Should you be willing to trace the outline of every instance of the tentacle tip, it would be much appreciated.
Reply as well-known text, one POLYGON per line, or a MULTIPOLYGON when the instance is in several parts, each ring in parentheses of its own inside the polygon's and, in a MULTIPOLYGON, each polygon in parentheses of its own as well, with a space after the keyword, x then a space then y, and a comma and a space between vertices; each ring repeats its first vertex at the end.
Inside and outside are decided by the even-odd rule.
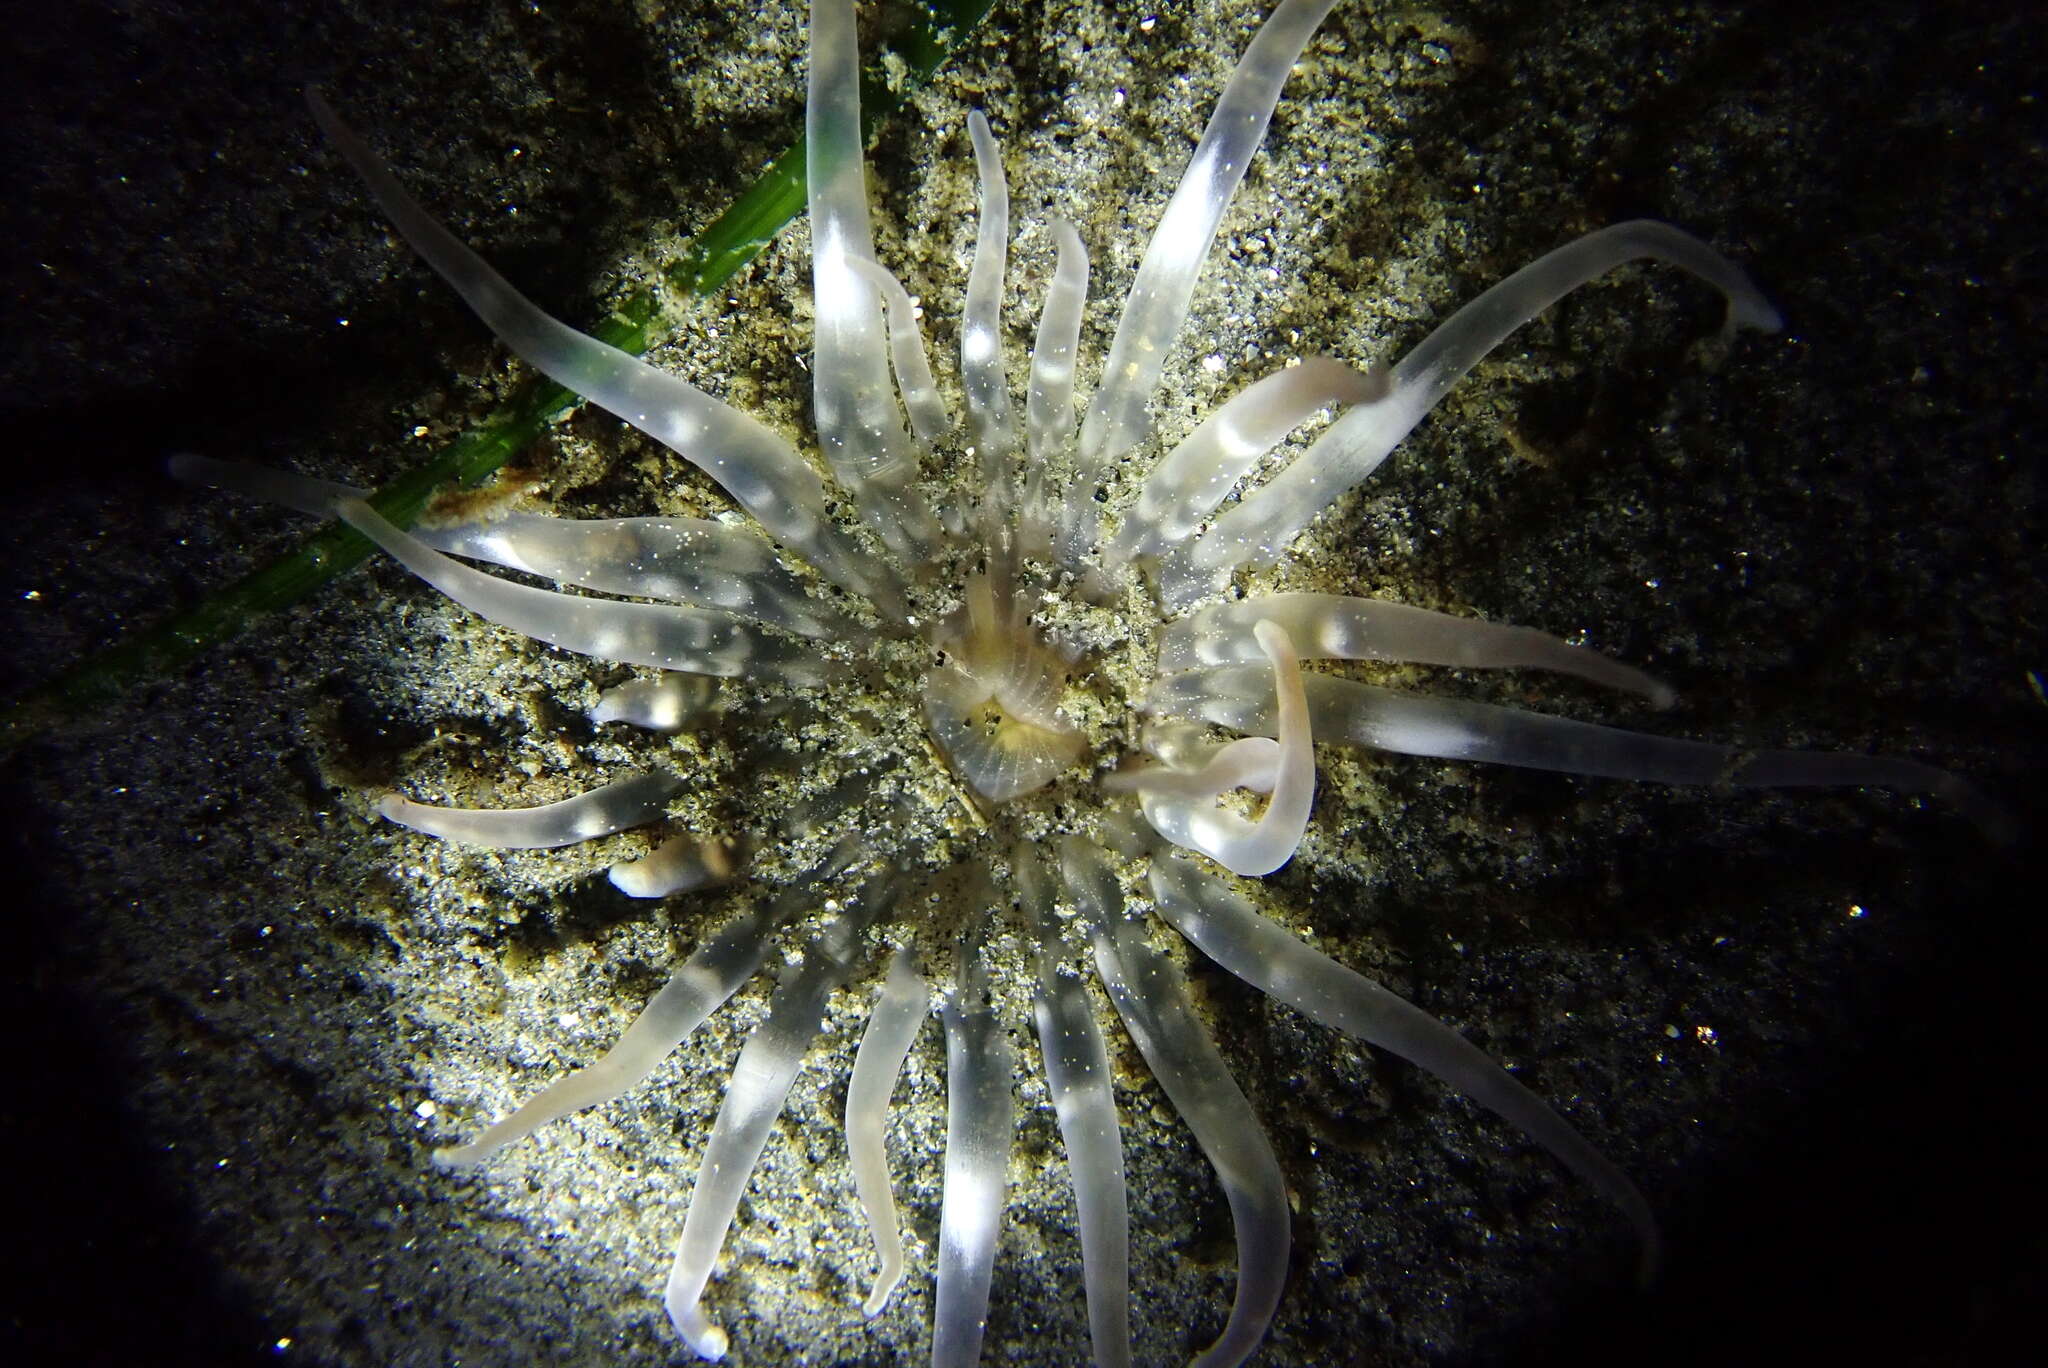
POLYGON ((326 98, 322 87, 315 84, 306 86, 303 93, 307 105, 316 123, 331 141, 347 133, 347 127, 326 98))
POLYGON ((431 1161, 436 1167, 445 1171, 460 1171, 475 1167, 483 1158, 474 1144, 468 1145, 438 1147, 431 1152, 431 1161))
POLYGON ((1663 1262, 1663 1251, 1661 1237, 1654 1228, 1645 1232, 1636 1270, 1635 1280, 1638 1291, 1647 1292, 1653 1289, 1660 1276, 1663 1262))
POLYGON ((2021 845, 2026 834, 2026 826, 2018 813, 1990 799, 1981 799, 1979 805, 1971 810, 1969 814, 1987 840, 2003 849, 2011 849, 2021 845))
POLYGON ((1638 1241, 1638 1255, 1634 1278, 1638 1292, 1647 1292, 1653 1289, 1661 1275, 1664 1259, 1664 1242, 1659 1224, 1639 1190, 1629 1183, 1623 1203, 1638 1241))
POLYGON ((2026 834, 2027 824, 2018 811, 1993 798, 1966 780, 1943 772, 1933 786, 1934 793, 1972 822, 1987 841, 2004 850, 2019 845, 2026 834))
POLYGON ((893 1266, 884 1268, 879 1271, 868 1295, 862 1305, 863 1318, 872 1319, 884 1309, 903 1277, 903 1266, 899 1255, 893 1262, 893 1266))
POLYGON ((1741 295, 1733 295, 1729 297, 1719 333, 1719 341, 1725 345, 1732 342, 1739 330, 1749 330, 1764 334, 1776 334, 1784 329, 1784 318, 1778 310, 1759 294, 1752 291, 1741 295))
POLYGON ((725 1331, 708 1321, 695 1301, 680 1305, 673 1297, 674 1288, 665 1303, 671 1322, 678 1335, 701 1360, 712 1361, 722 1360, 729 1347, 729 1336, 725 1331))
POLYGON ((1669 711, 1677 704, 1679 694, 1672 686, 1654 680, 1647 693, 1647 699, 1653 710, 1660 712, 1669 711))
POLYGON ((1290 861, 1294 852, 1291 847, 1278 862, 1267 858, 1241 860, 1237 859, 1226 859, 1212 852, 1204 851, 1230 872, 1241 877, 1252 878, 1262 878, 1278 872, 1290 861))

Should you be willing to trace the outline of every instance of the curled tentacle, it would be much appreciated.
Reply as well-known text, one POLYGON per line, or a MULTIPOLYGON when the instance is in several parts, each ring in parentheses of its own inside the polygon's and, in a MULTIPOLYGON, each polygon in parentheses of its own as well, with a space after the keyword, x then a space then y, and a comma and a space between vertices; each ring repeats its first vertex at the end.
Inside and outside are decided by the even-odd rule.
POLYGON ((1299 663, 1287 633, 1273 621, 1259 620, 1253 632, 1271 663, 1278 743, 1259 745, 1265 738, 1249 738, 1221 748, 1198 775, 1142 769, 1121 782, 1138 793, 1147 819, 1168 841, 1206 854, 1237 874, 1262 875, 1275 871, 1291 858, 1304 836, 1314 796, 1315 773, 1309 713, 1299 663), (1272 793, 1266 811, 1254 822, 1216 804, 1215 798, 1237 785, 1272 793))

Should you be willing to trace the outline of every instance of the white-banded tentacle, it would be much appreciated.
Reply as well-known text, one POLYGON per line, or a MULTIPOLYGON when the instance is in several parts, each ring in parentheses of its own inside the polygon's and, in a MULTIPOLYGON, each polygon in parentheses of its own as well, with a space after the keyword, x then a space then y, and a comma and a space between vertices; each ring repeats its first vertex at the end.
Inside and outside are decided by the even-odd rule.
POLYGON ((1646 1198, 1632 1181, 1543 1100, 1456 1031, 1390 991, 1322 954, 1255 910, 1242 894, 1178 856, 1155 859, 1150 876, 1157 911, 1204 954, 1240 979, 1316 1021, 1403 1057, 1515 1125, 1622 1209, 1636 1229, 1641 1245, 1638 1277, 1647 1284, 1660 1259, 1660 1235, 1646 1198))
POLYGON ((1006 487, 1019 444, 1004 365, 1001 306, 1006 277, 1009 210, 1007 183, 999 146, 983 113, 978 109, 969 112, 969 126, 976 167, 980 201, 975 248, 961 316, 961 377, 978 458, 982 494, 1001 513, 1009 503, 1006 487))
MULTIPOLYGON (((644 517, 584 520, 512 512, 490 520, 410 528, 411 535, 436 551, 495 564, 592 591, 721 609, 806 637, 836 637, 849 630, 844 618, 806 596, 799 581, 777 561, 772 545, 752 531, 694 517, 644 517)), ((169 473, 185 482, 220 488, 324 518, 332 516, 337 499, 370 497, 363 489, 248 463, 182 453, 170 458, 169 473)))
POLYGON ((970 1368, 978 1362, 985 1329, 993 1265, 1005 1206, 1008 1164, 1014 1134, 1014 1105, 1010 1088, 1015 1065, 1013 1049, 989 999, 984 951, 977 941, 965 940, 956 949, 955 983, 940 1008, 947 1041, 947 1131, 932 1350, 932 1368, 970 1368))
POLYGON ((1369 476, 1443 396, 1496 346, 1563 296, 1629 261, 1648 257, 1677 266, 1718 288, 1728 302, 1724 332, 1742 326, 1771 333, 1782 319, 1740 267, 1704 243, 1669 224, 1636 219, 1590 233, 1539 258, 1463 306, 1393 368, 1387 397, 1355 407, 1335 422, 1304 454, 1221 516, 1203 535, 1168 555, 1162 591, 1172 606, 1183 607, 1211 589, 1236 566, 1276 561, 1298 532, 1330 503, 1369 476))
MULTIPOLYGON (((1996 839, 2008 840, 2014 832, 2014 816, 1962 778, 1937 767, 1900 757, 1744 747, 1665 737, 1495 705, 1417 695, 1310 672, 1303 677, 1312 730, 1317 740, 1435 758, 1478 761, 1591 777, 1710 787, 1878 787, 1939 797, 1996 839)), ((1156 713, 1195 717, 1256 735, 1273 735, 1274 714, 1265 670, 1257 666, 1227 666, 1170 676, 1155 685, 1147 706, 1156 713)))
MULTIPOLYGON (((1192 290, 1212 244, 1222 216, 1266 130, 1287 75, 1335 0, 1283 0, 1261 27, 1233 71, 1181 181, 1155 229, 1129 293, 1101 379, 1082 425, 1079 445, 1081 486, 1072 497, 1087 503, 1091 486, 1099 486, 1110 463, 1145 437, 1149 422, 1148 408, 1164 365, 1187 314, 1192 290)), ((1092 551, 1099 530, 1089 525, 1076 545, 1092 551)))
POLYGON ((1075 418, 1074 396, 1078 340, 1089 280, 1089 257, 1076 229, 1066 219, 1052 218, 1047 225, 1055 243, 1055 268, 1047 287, 1032 352, 1026 408, 1027 447, 1035 474, 1073 438, 1075 418))
POLYGON ((676 971, 602 1058, 557 1080, 467 1144, 436 1149, 432 1158, 442 1167, 463 1168, 477 1165, 553 1120, 614 1099, 646 1079, 662 1061, 757 971, 771 944, 774 930, 797 912, 805 894, 787 890, 770 904, 748 909, 704 940, 676 971))
POLYGON ((514 513, 498 520, 415 532, 423 542, 458 556, 482 560, 598 592, 717 608, 810 638, 834 638, 850 631, 847 620, 804 595, 801 585, 778 564, 772 547, 757 534, 702 518, 658 517, 580 520, 514 513))
POLYGON ((884 1143, 884 1128, 889 1100, 915 1039, 930 1009, 930 992, 916 965, 912 947, 907 943, 896 950, 859 1045, 848 1088, 845 1122, 849 1162, 862 1212, 877 1251, 878 1271, 861 1311, 870 1319, 881 1311, 903 1275, 903 1245, 884 1143))
POLYGON ((861 553, 833 526, 826 512, 823 481, 793 448, 762 424, 688 383, 548 316, 423 210, 369 148, 344 124, 317 91, 308 91, 308 102, 324 133, 359 175, 387 217, 424 260, 451 285, 504 344, 541 372, 648 434, 700 468, 770 532, 833 581, 872 598, 884 612, 900 619, 905 609, 895 580, 861 553))
POLYGON ((702 1159, 664 1293, 664 1305, 679 1336, 704 1360, 722 1358, 729 1344, 727 1333, 706 1318, 700 1301, 740 1200, 806 1053, 821 1026, 827 997, 843 980, 854 959, 861 935, 889 901, 893 875, 870 880, 844 912, 827 922, 775 989, 765 1019, 749 1036, 734 1065, 702 1159))
POLYGON ((1010 854, 1020 898, 1038 940, 1038 981, 1033 1003, 1035 1025, 1047 1081, 1065 1151, 1076 1211, 1094 1363, 1100 1368, 1126 1368, 1132 1362, 1129 1319, 1129 1230, 1127 1186, 1108 1056, 1092 1002, 1082 981, 1065 961, 1048 871, 1032 846, 1021 842, 1010 854))
POLYGON ((914 565, 938 535, 927 504, 913 486, 918 461, 889 384, 886 339, 875 287, 851 264, 853 259, 875 260, 864 176, 856 33, 852 0, 816 0, 810 12, 806 118, 806 188, 811 233, 815 314, 813 387, 816 428, 827 463, 858 505, 863 518, 897 556, 914 565))
POLYGON ((890 359, 905 413, 915 437, 928 444, 952 428, 952 419, 939 392, 930 364, 914 301, 896 276, 871 258, 848 256, 846 263, 880 292, 885 304, 890 359))
POLYGON ((1290 1222, 1283 1175, 1261 1124, 1187 1000, 1179 968, 1146 943, 1142 922, 1123 916, 1122 894, 1100 849, 1071 837, 1060 845, 1065 883, 1089 929, 1098 973, 1131 1038, 1215 1170, 1231 1210, 1237 1238, 1238 1284, 1229 1318, 1215 1342, 1194 1360, 1193 1368, 1234 1368, 1256 1349, 1273 1317, 1286 1279, 1290 1222))
POLYGON ((1261 378, 1232 397, 1167 454, 1143 479, 1139 494, 1107 548, 1110 558, 1124 563, 1137 556, 1154 556, 1190 536, 1242 478, 1298 426, 1322 409, 1368 402, 1385 396, 1390 381, 1383 370, 1362 372, 1327 356, 1312 356, 1261 378))
POLYGON ((749 622, 718 610, 577 596, 502 580, 451 558, 391 524, 361 499, 342 499, 334 513, 431 585, 484 619, 565 650, 613 662, 710 675, 817 685, 830 678, 833 668, 817 647, 769 635, 749 622))
POLYGON ((387 820, 437 838, 493 849, 553 849, 612 834, 662 818, 668 801, 684 787, 681 780, 668 772, 651 771, 611 782, 571 798, 539 806, 508 809, 459 808, 421 803, 390 793, 379 799, 375 809, 387 820))
POLYGON ((1302 658, 1404 662, 1475 669, 1534 668, 1575 676, 1598 685, 1639 694, 1661 710, 1675 702, 1675 691, 1646 673, 1596 651, 1529 628, 1452 615, 1376 599, 1317 593, 1280 593, 1212 604, 1168 625, 1160 641, 1157 670, 1161 676, 1223 664, 1256 661, 1264 654, 1253 633, 1258 620, 1272 620, 1285 630, 1302 658))

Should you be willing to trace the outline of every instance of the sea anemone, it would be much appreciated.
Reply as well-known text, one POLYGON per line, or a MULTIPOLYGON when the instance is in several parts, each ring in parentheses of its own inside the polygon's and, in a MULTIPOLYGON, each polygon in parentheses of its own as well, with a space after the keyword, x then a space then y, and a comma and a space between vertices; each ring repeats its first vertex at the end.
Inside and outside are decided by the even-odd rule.
MULTIPOLYGON (((1210 600, 1210 608, 1174 618, 1185 635, 1156 635, 1155 583, 1136 578, 1107 554, 1085 548, 1065 562, 1062 537, 1083 536, 1067 509, 1094 516, 1091 479, 1066 479, 1054 487, 1090 490, 1090 498, 1063 498, 1046 525, 1042 550, 1028 546, 1029 528, 1019 538, 1018 571, 1031 596, 1025 613, 982 579, 984 557, 997 558, 1005 535, 987 530, 963 489, 984 495, 997 484, 948 477, 939 461, 927 461, 925 489, 955 499, 963 536, 930 538, 931 578, 905 573, 905 618, 920 618, 921 634, 890 638, 888 610, 869 616, 858 605, 817 593, 817 583, 794 554, 789 560, 810 602, 831 615, 828 639, 858 644, 854 651, 788 652, 781 665, 798 673, 820 658, 849 674, 820 684, 800 674, 785 674, 792 688, 724 691, 681 741, 632 741, 617 727, 591 734, 558 769, 499 780, 478 765, 444 766, 431 754, 413 756, 398 774, 401 788, 445 802, 493 796, 503 803, 555 800, 576 781, 593 786, 634 766, 683 769, 686 794, 670 819, 675 831, 696 831, 699 840, 670 840, 663 850, 680 850, 685 868, 717 874, 713 835, 741 841, 731 868, 760 888, 804 890, 790 873, 805 857, 845 861, 849 876, 873 888, 869 858, 878 853, 904 868, 905 882, 889 907, 847 900, 849 906, 877 913, 879 935, 893 945, 913 937, 926 969, 951 982, 950 1016, 962 1063, 1004 1052, 1004 1032, 987 1033, 987 1019, 977 1013, 983 972, 992 980, 998 1019, 1016 1038, 1013 1054, 1026 1064, 1035 1054, 1022 1024, 1049 908, 1059 920, 1109 929, 1110 958, 1148 952, 1136 944, 1117 944, 1129 922, 1117 922, 1105 906, 1111 898, 1154 899, 1170 910, 1179 885, 1153 885, 1151 867, 1179 880, 1197 865, 1181 857, 1140 852, 1149 839, 1127 816, 1138 809, 1117 790, 1135 790, 1153 816, 1153 826, 1256 873, 1286 859, 1307 816, 1302 773, 1260 747, 1226 747, 1215 761, 1199 753, 1222 738, 1202 733, 1158 733, 1154 747, 1173 761, 1193 753, 1204 764, 1242 764, 1230 785, 1215 777, 1194 799, 1143 769, 1122 764, 1134 738, 1101 698, 1127 712, 1146 695, 1153 653, 1214 651, 1229 661, 1250 661, 1222 684, 1184 695, 1202 709, 1252 709, 1265 700, 1292 698, 1293 655, 1303 655, 1303 622, 1323 634, 1332 618, 1314 615, 1329 606, 1308 600, 1275 600, 1274 589, 1322 593, 1351 584, 1328 563, 1281 571, 1279 580, 1238 580, 1241 600, 1210 600), (1061 755, 1052 793, 1017 779, 974 768, 971 736, 951 731, 986 700, 952 693, 949 672, 1008 680, 1013 691, 992 690, 1004 707, 993 728, 993 756, 1035 755, 1036 733, 1015 737, 1020 722, 1059 736, 1063 723, 1086 736, 1080 754, 1061 755), (1249 778, 1278 788, 1271 812, 1288 811, 1288 826, 1277 848, 1245 852, 1229 806, 1214 808, 1217 791, 1249 778), (1063 892, 1032 891, 1032 855, 1019 853, 1010 835, 1048 841, 1063 876, 1063 892), (1045 710, 1031 693, 1063 669, 1075 676, 1074 695, 1045 710), (1015 907, 1015 920, 995 920, 987 945, 962 936, 992 904, 1015 907), (835 838, 850 828, 863 845, 847 851, 835 838), (919 732, 937 733, 938 755, 925 752, 919 732), (1223 824, 1223 836, 1205 836, 1203 822, 1223 824), (1138 657, 1132 671, 1117 673, 1123 655, 1138 657), (980 880, 984 869, 998 874, 993 890, 980 880), (929 627, 952 613, 951 627, 929 627), (966 950, 954 970, 954 945, 966 950), (1252 615, 1231 622, 1240 609, 1252 615)), ((1320 800, 1307 827, 1307 845, 1270 892, 1250 893, 1262 906, 1287 916, 1291 926, 1317 927, 1324 889, 1342 882, 1346 849, 1360 839, 1359 805, 1365 780, 1355 763, 1325 751, 1320 800)), ((439 1109, 433 1125, 442 1141, 467 1141, 496 1110, 533 1088, 524 1070, 437 1059, 424 1062, 439 1109)), ((878 990, 884 1004, 916 1000, 907 975, 919 961, 869 944, 821 942, 826 954, 800 958, 791 980, 802 988, 805 971, 816 964, 857 971, 852 988, 816 1000, 840 1022, 863 1013, 887 962, 890 980, 878 990), (850 965, 837 965, 855 947, 861 956, 850 965)), ((752 893, 727 902, 695 897, 669 910, 685 940, 698 940, 700 926, 709 930, 704 949, 754 955, 763 949, 759 924, 812 909, 752 893)), ((1136 461, 1131 474, 1105 476, 1102 535, 1111 551, 1143 493, 1136 461)), ((399 835, 392 847, 403 886, 431 866, 476 858, 434 848, 419 838, 399 835)), ((876 549, 844 508, 834 508, 833 528, 859 550, 842 568, 861 576, 867 567, 904 561, 876 549)), ((1212 903, 1235 885, 1212 871, 1181 894, 1200 911, 1244 913, 1237 903, 1212 903)), ((772 1312, 754 1307, 754 1297, 727 1292, 719 1304, 726 1322, 743 1336, 772 1312)), ((753 661, 777 661, 768 647, 785 639, 766 634, 718 662, 728 674, 749 674, 753 661)), ((1362 365, 1346 382, 1363 405, 1385 401, 1391 386, 1362 365)), ((1288 709, 1305 718, 1328 688, 1280 707, 1280 749, 1298 754, 1301 736, 1288 737, 1288 709)), ((515 1202, 500 1173, 462 1190, 466 1202, 515 1202)), ((592 830, 572 812, 558 832, 541 817, 521 817, 542 828, 523 844, 552 844, 556 835, 592 830)), ((1193 426, 1176 405, 1176 420, 1154 447, 1142 443, 1133 455, 1166 453, 1193 426)), ((865 1282, 868 1254, 856 1246, 835 1264, 865 1282)), ((1088 962, 1083 944, 1071 934, 1058 940, 1070 970, 1088 962)), ((937 1262, 930 1233, 913 1253, 913 1272, 923 1272, 937 1262)), ((529 1051, 554 1049, 525 1005, 529 1051)), ((1226 393, 1270 367, 1255 365, 1233 380, 1234 361, 1219 384, 1226 393)), ((682 495, 686 508, 717 509, 701 484, 682 495)), ((804 955, 809 939, 801 932, 788 932, 773 944, 804 955)), ((380 801, 384 815, 433 820, 394 801, 380 801)), ((807 1137, 804 1146, 830 1159, 836 1140, 807 1137)), ((1259 956, 1233 967, 1256 979, 1269 959, 1259 956)), ((1044 1093, 1028 1082, 1023 1102, 1044 1113, 1044 1093)), ((1475 712, 1452 709, 1429 716, 1437 727, 1475 712)), ((631 847, 631 835, 605 847, 600 864, 631 847)), ((644 802, 663 780, 651 780, 624 796, 644 802)), ((1327 739, 1335 722, 1316 714, 1310 727, 1327 739)), ((919 1020, 885 1005, 876 1020, 919 1020)), ((519 864, 505 864, 508 882, 530 877, 519 864)), ((657 1215, 652 1223, 672 1234, 680 1218, 680 1203, 665 1228, 657 1215)), ((547 882, 570 879, 560 866, 548 866, 547 882)), ((757 1213, 752 1222, 775 1228, 779 1216, 757 1213)), ((1241 1349, 1256 1325, 1237 1325, 1241 1349)), ((1253 724, 1250 711, 1238 711, 1230 723, 1253 724)), ((618 697, 617 709, 632 709, 644 701, 618 697)), ((969 1107, 966 1124, 992 1116, 969 1107)), ((946 1323, 948 1298, 940 1291, 940 1323, 946 1323)), ((1715 752, 1711 772, 1721 773, 1726 757, 1715 752)), ((870 595, 887 597, 882 584, 865 584, 870 595)), ((948 466, 964 455, 941 446, 948 466)), ((577 1059, 565 1051, 566 1063, 586 1063, 598 1050, 577 1059)), ((587 858, 577 871, 587 879, 595 864, 587 858)), ((704 1086, 710 1099, 720 1095, 716 1079, 704 1086)), ((621 679, 621 672, 603 672, 595 682, 621 679)), ((1000 443, 980 440, 976 457, 1000 443)), ((1184 904, 1180 920, 1198 929, 1184 904)), ((598 656, 617 653, 596 640, 598 656)), ((1089 1017, 1114 1022, 1100 1007, 1089 1017)), ((1123 1079, 1127 1103, 1135 1075, 1123 1079)), ((1206 997, 1228 994, 1212 983, 1206 997)), ((663 1161, 654 1153, 644 1153, 645 1164, 663 1161)), ((1060 977, 1054 987, 1071 987, 1074 980, 1060 977)), ((1112 1049, 1128 1056, 1111 1033, 1112 1049)), ((609 997, 629 996, 628 984, 609 997)), ((1141 1013, 1146 1003, 1125 1003, 1141 1013)), ((519 1165, 514 1152, 503 1163, 519 1165)))
MULTIPOLYGON (((1780 321, 1740 269, 1678 229, 1643 220, 1596 231, 1561 247, 1469 303, 1390 369, 1309 357, 1255 379, 1189 433, 1154 437, 1155 393, 1219 223, 1264 133, 1288 73, 1335 0, 1283 0, 1244 53, 1139 266, 1093 397, 1077 418, 1075 357, 1090 273, 1080 235, 1060 221, 1019 421, 1006 372, 1007 176, 987 119, 969 120, 980 188, 976 244, 959 333, 964 432, 931 373, 914 298, 875 256, 862 159, 853 5, 825 0, 812 6, 807 131, 815 319, 815 421, 832 484, 773 430, 682 380, 551 320, 428 216, 317 94, 313 112, 404 235, 515 352, 693 463, 777 544, 724 519, 565 520, 521 514, 408 536, 349 489, 182 457, 177 473, 339 515, 435 587, 485 618, 572 653, 662 672, 616 685, 592 715, 668 734, 685 727, 690 680, 733 680, 730 723, 774 715, 766 746, 691 766, 699 793, 727 810, 611 873, 634 896, 683 894, 730 874, 724 843, 744 842, 761 895, 709 933, 604 1058, 554 1081, 472 1141, 436 1151, 444 1167, 472 1168, 548 1122, 634 1089, 786 940, 795 947, 764 1019, 741 1051, 703 1155, 664 1298, 676 1331, 701 1358, 723 1358, 731 1339, 707 1312, 708 1289, 742 1196, 834 993, 878 953, 891 963, 856 1061, 846 1107, 847 1148, 880 1265, 862 1311, 881 1311, 905 1267, 883 1138, 885 1108, 932 995, 918 963, 949 947, 939 998, 947 1045, 948 1118, 932 1351, 935 1364, 979 1361, 1014 1134, 1012 1023, 1028 997, 1072 1178, 1096 1361, 1130 1362, 1127 1194, 1111 1069, 1085 964, 1215 1168, 1237 1229, 1237 1298, 1201 1365, 1242 1363, 1263 1339, 1285 1284, 1289 1221, 1285 1174, 1146 910, 1246 982, 1319 1021, 1422 1065, 1523 1129, 1619 1204, 1638 1228, 1645 1279, 1655 1271, 1657 1236, 1647 1200, 1560 1116, 1452 1030, 1319 951, 1264 911, 1274 900, 1229 876, 1271 876, 1302 850, 1318 783, 1313 741, 1610 777, 1712 786, 1876 784, 1940 794, 1990 824, 1995 810, 1952 775, 1906 760, 1713 746, 1468 701, 1445 701, 1301 668, 1304 658, 1568 673, 1670 705, 1671 690, 1638 671, 1553 637, 1368 598, 1292 589, 1286 551, 1308 524, 1357 487, 1485 354, 1557 299, 1628 260, 1659 258, 1702 276, 1726 296, 1724 339, 1780 321), (449 553, 637 601, 580 596, 491 577, 449 553), (1027 944, 1036 974, 1005 977, 993 941, 1027 944), (1288 434, 1332 408, 1344 414, 1297 452, 1288 434), (1269 795, 1253 818, 1230 795, 1269 795)), ((450 808, 387 795, 379 814, 433 837, 493 849, 556 848, 661 820, 685 782, 657 768, 537 808, 450 808)))

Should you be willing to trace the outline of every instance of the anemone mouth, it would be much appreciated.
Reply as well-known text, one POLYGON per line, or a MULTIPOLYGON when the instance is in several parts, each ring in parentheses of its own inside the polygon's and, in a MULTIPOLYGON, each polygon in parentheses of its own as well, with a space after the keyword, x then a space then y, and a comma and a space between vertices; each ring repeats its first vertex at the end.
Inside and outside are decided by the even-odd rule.
POLYGON ((1058 655, 1033 626, 1010 585, 985 571, 970 577, 962 604, 940 624, 933 638, 943 660, 926 675, 922 692, 923 709, 933 739, 962 779, 987 801, 1002 804, 1042 788, 1079 762, 1088 749, 1087 739, 1061 708, 1072 663, 1058 655))

